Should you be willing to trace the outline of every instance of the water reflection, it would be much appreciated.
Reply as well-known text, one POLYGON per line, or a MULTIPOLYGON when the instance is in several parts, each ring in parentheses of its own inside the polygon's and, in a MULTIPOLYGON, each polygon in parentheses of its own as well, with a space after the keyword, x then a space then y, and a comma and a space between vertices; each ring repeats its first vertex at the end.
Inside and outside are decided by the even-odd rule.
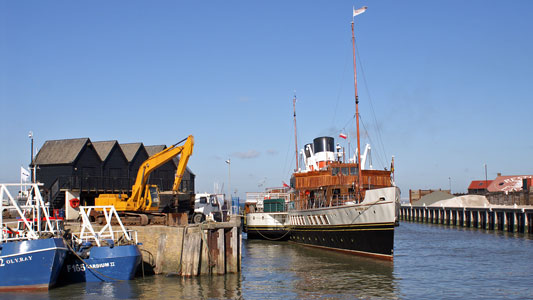
POLYGON ((247 275, 243 284, 244 291, 247 296, 252 294, 258 298, 268 296, 274 285, 278 297, 280 292, 287 298, 309 299, 316 298, 327 298, 344 299, 362 298, 367 299, 372 298, 395 299, 400 297, 396 281, 393 274, 394 268, 393 262, 389 262, 307 247, 290 243, 276 243, 264 241, 250 240, 244 244, 246 256, 243 273, 247 275), (257 294, 257 290, 264 290, 264 293, 257 294))
POLYGON ((394 263, 311 248, 286 242, 243 240, 242 269, 241 274, 229 274, 225 276, 204 276, 192 278, 153 276, 126 282, 109 283, 75 284, 61 287, 42 293, 0 293, 0 299, 132 299, 336 299, 450 299, 533 299, 530 282, 533 277, 533 270, 530 266, 533 259, 533 240, 531 235, 501 232, 427 224, 403 223, 395 231, 395 248, 394 263))
POLYGON ((168 299, 241 299, 240 280, 240 274, 229 274, 225 276, 204 276, 189 278, 183 278, 175 276, 154 276, 144 279, 136 280, 136 289, 135 294, 138 298, 157 299, 157 298, 168 299))

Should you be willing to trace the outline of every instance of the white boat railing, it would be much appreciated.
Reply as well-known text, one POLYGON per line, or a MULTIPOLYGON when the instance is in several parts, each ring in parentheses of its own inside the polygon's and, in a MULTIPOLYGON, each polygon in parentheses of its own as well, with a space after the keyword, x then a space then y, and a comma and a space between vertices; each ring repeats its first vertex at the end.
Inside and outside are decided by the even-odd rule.
POLYGON ((49 203, 45 203, 40 192, 39 188, 42 184, 33 183, 23 184, 18 183, 14 184, 0 184, 0 221, 1 227, 0 242, 29 239, 38 239, 44 233, 49 233, 53 235, 59 234, 61 230, 61 225, 60 220, 56 220, 52 221, 49 214, 49 203), (26 188, 28 197, 25 205, 20 206, 7 187, 16 187, 26 188), (4 210, 17 212, 18 216, 15 220, 4 220, 4 210))
MULTIPOLYGON (((247 192, 246 195, 246 203, 255 203, 255 212, 262 212, 271 210, 273 209, 265 209, 265 205, 264 200, 275 199, 283 199, 284 203, 283 207, 281 211, 287 211, 287 205, 290 200, 290 193, 283 193, 261 192, 247 192)), ((277 208, 277 204, 266 204, 271 206, 270 208, 274 207, 277 208)), ((274 209, 277 210, 279 209, 274 209)))
POLYGON ((73 239, 76 243, 80 244, 84 242, 95 242, 97 246, 101 246, 102 241, 109 240, 117 241, 123 237, 128 241, 133 242, 137 245, 137 232, 132 230, 127 230, 124 226, 114 206, 79 206, 82 221, 80 233, 71 235, 73 239), (94 229, 89 217, 92 211, 101 211, 105 219, 105 224, 97 233, 94 229), (114 230, 112 226, 113 218, 119 224, 120 230, 114 230))

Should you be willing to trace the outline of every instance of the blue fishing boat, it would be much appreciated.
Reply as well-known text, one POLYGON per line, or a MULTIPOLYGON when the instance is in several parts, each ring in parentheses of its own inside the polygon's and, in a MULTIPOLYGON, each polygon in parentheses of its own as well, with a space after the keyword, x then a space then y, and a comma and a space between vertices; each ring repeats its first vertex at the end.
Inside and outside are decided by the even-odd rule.
POLYGON ((130 280, 134 278, 136 271, 141 261, 141 254, 138 245, 136 233, 135 231, 126 230, 113 206, 80 206, 80 214, 82 218, 81 230, 80 233, 73 234, 69 254, 61 272, 60 279, 60 283, 93 282, 106 282, 113 281, 130 280), (89 219, 89 216, 93 210, 101 211, 105 218, 106 223, 99 231, 95 231, 89 219), (120 230, 114 231, 112 227, 112 223, 120 224, 120 230))
POLYGON ((16 199, 11 196, 8 187, 19 184, 0 184, 0 221, 1 225, 0 242, 0 291, 36 290, 38 289, 47 290, 55 285, 67 254, 67 247, 61 235, 61 221, 49 218, 48 205, 44 203, 40 193, 38 184, 29 184, 29 191, 26 205, 19 206, 16 199), (18 219, 10 220, 4 220, 4 211, 18 215, 18 219))

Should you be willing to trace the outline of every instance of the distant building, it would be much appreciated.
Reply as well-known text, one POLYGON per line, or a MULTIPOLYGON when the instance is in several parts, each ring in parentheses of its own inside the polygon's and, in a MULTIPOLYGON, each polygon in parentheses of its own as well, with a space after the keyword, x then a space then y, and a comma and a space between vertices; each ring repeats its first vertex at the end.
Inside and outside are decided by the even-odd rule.
POLYGON ((531 183, 533 178, 533 175, 520 175, 502 176, 500 175, 490 183, 487 188, 488 192, 494 193, 495 192, 514 192, 527 191, 531 187, 531 183))
MULTIPOLYGON (((141 143, 133 143, 119 144, 117 140, 95 142, 91 142, 89 138, 71 139, 45 141, 31 165, 36 167, 36 180, 44 184, 44 192, 52 204, 52 208, 61 208, 67 198, 66 192, 79 197, 83 204, 89 205, 94 204, 94 200, 100 193, 126 193, 130 192, 140 166, 148 157, 165 149, 166 145, 150 146, 145 146, 141 143)), ((158 185, 160 191, 167 191, 172 189, 179 158, 175 158, 154 171, 150 176, 149 183, 158 185)), ((183 177, 179 191, 190 194, 194 193, 194 185, 195 175, 187 168, 183 177)))
POLYGON ((125 156, 128 161, 129 167, 128 166, 127 177, 134 183, 139 169, 141 165, 149 156, 143 144, 144 143, 126 143, 124 144, 120 144, 120 147, 125 156))
POLYGON ((126 157, 122 151, 117 140, 111 141, 93 142, 93 145, 97 152, 102 162, 102 167, 101 176, 108 177, 113 180, 117 180, 121 178, 127 178, 128 174, 128 161, 126 157))
POLYGON ((480 195, 485 194, 488 192, 487 188, 492 182, 492 180, 475 180, 473 181, 472 181, 468 188, 468 194, 476 194, 480 195))
POLYGON ((46 141, 35 157, 32 166, 35 165, 36 169, 36 178, 38 182, 43 183, 46 189, 50 189, 53 184, 62 176, 75 176, 79 177, 98 176, 101 174, 101 160, 89 138, 79 138, 75 139, 55 140, 46 141))

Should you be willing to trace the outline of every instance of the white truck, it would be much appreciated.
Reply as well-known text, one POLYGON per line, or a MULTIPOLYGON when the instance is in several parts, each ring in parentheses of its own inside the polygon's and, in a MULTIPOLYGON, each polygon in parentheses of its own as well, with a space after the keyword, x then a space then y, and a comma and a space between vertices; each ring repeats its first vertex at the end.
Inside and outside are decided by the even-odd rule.
POLYGON ((194 211, 192 215, 192 222, 196 224, 200 223, 206 220, 218 221, 218 222, 222 221, 222 207, 221 202, 224 199, 219 199, 218 195, 205 193, 195 194, 194 211))

